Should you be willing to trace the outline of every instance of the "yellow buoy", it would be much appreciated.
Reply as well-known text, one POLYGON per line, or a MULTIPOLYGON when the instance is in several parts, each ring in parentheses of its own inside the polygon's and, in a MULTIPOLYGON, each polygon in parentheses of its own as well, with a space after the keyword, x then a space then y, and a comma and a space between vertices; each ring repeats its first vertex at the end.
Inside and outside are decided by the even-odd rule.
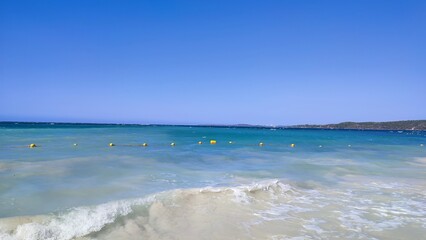
POLYGON ((216 144, 217 143, 216 140, 210 140, 210 144, 216 144))
POLYGON ((111 147, 115 146, 115 144, 113 143, 109 143, 110 148, 111 147))
POLYGON ((289 145, 293 148, 295 147, 295 144, 294 145, 293 143, 289 145))
POLYGON ((31 144, 29 144, 29 148, 33 148, 37 147, 37 145, 33 143, 31 144))
POLYGON ((149 145, 147 143, 143 143, 142 145, 143 147, 147 147, 149 145))
POLYGON ((260 141, 259 146, 264 146, 264 144, 265 143, 261 142, 260 141))
POLYGON ((199 141, 198 144, 201 145, 202 143, 202 141, 199 141))
POLYGON ((175 146, 175 143, 173 142, 169 145, 174 146, 175 146))

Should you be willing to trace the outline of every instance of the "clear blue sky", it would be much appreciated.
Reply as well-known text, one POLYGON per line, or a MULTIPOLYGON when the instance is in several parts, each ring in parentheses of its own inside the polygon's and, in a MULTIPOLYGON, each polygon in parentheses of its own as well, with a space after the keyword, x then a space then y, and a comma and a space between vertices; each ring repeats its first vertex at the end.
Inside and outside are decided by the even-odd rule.
POLYGON ((147 123, 174 123, 183 124, 212 123, 225 124, 240 123, 263 124, 331 123, 345 121, 377 121, 411 119, 426 119, 426 1, 387 0, 325 1, 282 0, 278 1, 223 0, 207 1, 114 1, 102 0, 36 1, 4 0, 0 3, 0 120, 147 123))

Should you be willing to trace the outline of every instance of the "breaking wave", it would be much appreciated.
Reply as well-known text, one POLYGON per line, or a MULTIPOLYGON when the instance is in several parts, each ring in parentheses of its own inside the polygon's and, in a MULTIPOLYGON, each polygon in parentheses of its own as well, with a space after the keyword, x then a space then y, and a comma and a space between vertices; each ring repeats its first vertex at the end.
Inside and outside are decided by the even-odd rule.
POLYGON ((155 194, 144 198, 116 201, 98 205, 72 208, 67 211, 48 215, 15 217, 0 219, 0 239, 10 240, 33 239, 65 240, 72 239, 202 239, 316 239, 320 238, 333 239, 387 239, 398 238, 397 232, 405 233, 404 238, 419 239, 426 233, 426 206, 424 189, 418 189, 408 186, 393 186, 389 188, 389 183, 373 183, 370 188, 356 187, 341 189, 329 189, 308 185, 303 186, 274 180, 234 187, 210 187, 195 189, 179 189, 155 194))

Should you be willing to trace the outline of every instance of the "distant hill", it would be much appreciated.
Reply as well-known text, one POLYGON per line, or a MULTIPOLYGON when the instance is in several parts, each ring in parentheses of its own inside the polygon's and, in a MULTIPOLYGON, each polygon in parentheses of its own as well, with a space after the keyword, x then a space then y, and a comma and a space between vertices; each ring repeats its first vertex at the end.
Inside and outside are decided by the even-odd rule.
POLYGON ((329 129, 345 129, 368 130, 426 130, 426 120, 408 120, 406 121, 401 121, 379 122, 344 122, 336 124, 314 125, 304 124, 306 125, 299 125, 291 126, 291 128, 306 128, 329 129))

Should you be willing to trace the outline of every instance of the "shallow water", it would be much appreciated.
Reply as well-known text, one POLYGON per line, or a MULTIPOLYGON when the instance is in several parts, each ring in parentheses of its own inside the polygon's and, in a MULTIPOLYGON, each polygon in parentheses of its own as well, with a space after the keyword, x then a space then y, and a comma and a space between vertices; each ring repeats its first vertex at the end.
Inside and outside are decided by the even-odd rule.
POLYGON ((308 130, 238 128, 179 127, 167 126, 10 124, 2 123, 0 129, 0 239, 303 239, 421 239, 426 233, 426 148, 426 132, 308 130), (211 138, 217 140, 217 145, 207 144, 211 138), (25 147, 31 143, 38 144, 36 148, 25 147), (107 146, 111 142, 116 143, 114 147, 107 146), (146 142, 148 147, 137 146, 146 142), (177 143, 173 148, 171 142, 177 143))

